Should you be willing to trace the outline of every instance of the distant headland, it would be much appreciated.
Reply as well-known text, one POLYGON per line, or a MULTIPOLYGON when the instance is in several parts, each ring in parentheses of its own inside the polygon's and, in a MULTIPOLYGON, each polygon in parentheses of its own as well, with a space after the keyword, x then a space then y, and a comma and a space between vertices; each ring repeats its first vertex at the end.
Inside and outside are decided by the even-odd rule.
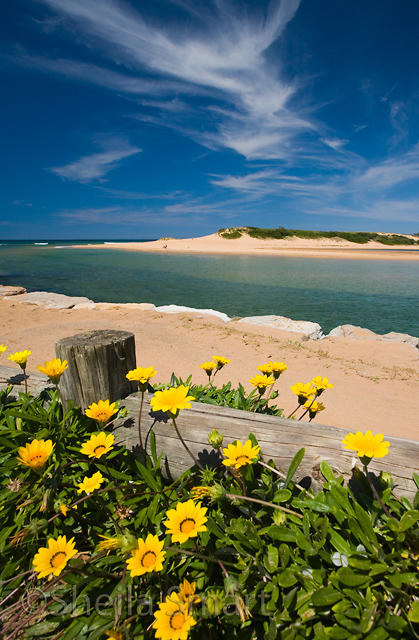
POLYGON ((209 235, 182 239, 164 237, 154 241, 144 242, 121 243, 115 242, 104 245, 74 245, 80 248, 117 249, 132 251, 172 253, 208 253, 212 254, 290 256, 298 257, 397 260, 419 260, 419 235, 415 235, 369 232, 319 231, 287 229, 283 227, 270 229, 246 226, 248 227, 230 227, 209 235))

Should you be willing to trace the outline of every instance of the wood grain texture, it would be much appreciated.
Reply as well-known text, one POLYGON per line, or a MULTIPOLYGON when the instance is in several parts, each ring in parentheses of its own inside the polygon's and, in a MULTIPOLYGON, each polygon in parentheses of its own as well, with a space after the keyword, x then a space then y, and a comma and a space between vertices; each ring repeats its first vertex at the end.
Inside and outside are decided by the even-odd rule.
POLYGON ((67 360, 69 366, 62 376, 60 382, 60 390, 65 406, 70 401, 83 409, 87 408, 92 402, 108 399, 113 402, 125 397, 136 390, 137 384, 126 380, 126 373, 136 367, 135 346, 134 334, 126 331, 108 330, 94 330, 61 339, 56 344, 56 355, 63 360, 67 360))
MULTIPOLYGON (((301 447, 305 447, 306 454, 298 472, 298 480, 308 476, 314 483, 321 478, 319 467, 321 461, 327 461, 338 475, 343 474, 346 479, 350 479, 354 453, 343 449, 342 439, 347 431, 335 427, 314 423, 295 421, 238 410, 192 402, 192 409, 181 411, 177 419, 177 424, 188 446, 203 465, 214 463, 218 455, 208 443, 208 434, 215 428, 225 435, 224 444, 228 444, 237 439, 244 441, 251 432, 256 436, 265 460, 272 458, 279 469, 286 472, 293 457, 301 447)), ((163 452, 163 469, 174 478, 191 466, 192 462, 176 435, 172 422, 163 413, 152 414, 148 397, 144 403, 142 422, 142 434, 148 453, 150 449, 149 431, 152 426, 156 439, 157 453, 163 452)), ((391 444, 389 455, 382 459, 372 460, 368 468, 373 472, 390 471, 396 483, 395 493, 412 499, 417 489, 411 475, 419 470, 419 442, 395 437, 387 437, 391 444)), ((124 404, 129 409, 129 418, 115 428, 117 441, 131 448, 138 446, 138 420, 139 396, 135 394, 125 399, 124 404)))

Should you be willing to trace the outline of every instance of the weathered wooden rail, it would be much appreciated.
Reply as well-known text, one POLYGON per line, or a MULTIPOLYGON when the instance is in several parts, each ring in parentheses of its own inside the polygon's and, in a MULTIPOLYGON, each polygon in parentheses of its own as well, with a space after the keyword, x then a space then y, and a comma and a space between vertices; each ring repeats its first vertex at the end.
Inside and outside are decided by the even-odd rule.
MULTIPOLYGON (((204 465, 216 462, 218 454, 208 444, 208 434, 215 428, 224 434, 226 445, 236 439, 245 440, 250 432, 254 433, 259 442, 265 460, 272 458, 279 467, 286 471, 292 458, 301 447, 305 447, 306 454, 298 472, 298 481, 305 477, 315 481, 320 478, 319 466, 321 461, 327 461, 336 472, 350 478, 354 454, 343 449, 341 441, 345 433, 342 429, 317 423, 296 421, 193 402, 191 409, 182 411, 176 421, 189 448, 204 465)), ((94 381, 95 375, 109 392, 110 400, 120 399, 115 395, 123 387, 125 372, 134 367, 136 362, 132 358, 132 341, 125 335, 121 337, 128 346, 128 355, 114 346, 116 337, 106 332, 107 347, 112 353, 112 357, 96 358, 95 353, 102 350, 85 341, 86 348, 90 350, 91 368, 85 373, 90 381, 83 391, 83 406, 106 397, 96 397, 97 385, 94 381), (115 352, 118 357, 118 367, 113 366, 115 352), (111 383, 106 381, 106 377, 118 377, 111 383)), ((142 434, 146 449, 150 451, 150 428, 154 431, 158 453, 163 452, 162 465, 167 474, 175 477, 191 466, 191 460, 176 435, 172 422, 162 413, 153 413, 150 408, 149 398, 145 399, 142 420, 142 434)), ((411 474, 419 470, 419 442, 388 436, 391 445, 389 455, 380 460, 372 460, 369 469, 374 472, 390 471, 396 483, 396 493, 412 499, 416 490, 411 474)), ((117 442, 132 448, 139 447, 138 428, 138 417, 140 401, 140 393, 131 393, 121 401, 128 410, 128 418, 114 425, 117 442)), ((70 338, 66 340, 66 353, 71 359, 73 350, 77 355, 78 365, 73 361, 70 368, 78 378, 74 386, 70 380, 66 387, 67 400, 72 388, 77 389, 79 399, 83 385, 84 365, 79 365, 83 358, 82 346, 84 341, 78 335, 74 338, 77 348, 72 349, 70 338)), ((13 394, 23 390, 23 377, 16 367, 0 366, 0 389, 13 383, 13 394)), ((46 377, 38 373, 30 373, 28 388, 31 393, 37 394, 50 385, 46 377)), ((62 349, 58 347, 58 355, 63 355, 62 349)))

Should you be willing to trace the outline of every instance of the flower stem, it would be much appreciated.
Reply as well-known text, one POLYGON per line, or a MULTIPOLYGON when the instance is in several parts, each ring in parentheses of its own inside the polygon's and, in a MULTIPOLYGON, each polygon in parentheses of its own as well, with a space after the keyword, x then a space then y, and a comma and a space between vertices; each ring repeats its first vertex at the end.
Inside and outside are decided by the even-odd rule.
POLYGON ((178 428, 174 417, 172 417, 173 424, 175 428, 177 434, 181 442, 186 450, 193 460, 196 466, 200 468, 202 470, 204 470, 203 467, 189 448, 183 438, 178 428))
POLYGON ((303 517, 302 515, 292 510, 286 508, 279 505, 258 499, 253 498, 246 496, 234 494, 226 493, 225 496, 230 499, 237 499, 252 502, 277 509, 296 516, 302 519, 303 517))
POLYGON ((294 415, 301 405, 299 403, 296 408, 288 415, 287 419, 289 419, 294 415))
POLYGON ((141 399, 139 412, 138 423, 138 428, 139 438, 140 448, 143 449, 143 443, 141 429, 141 423, 143 406, 144 398, 144 391, 141 391, 141 399))
POLYGON ((386 506, 383 502, 375 487, 373 482, 368 471, 368 467, 364 463, 364 471, 367 478, 369 484, 374 496, 377 500, 388 517, 392 519, 395 519, 391 514, 386 506))

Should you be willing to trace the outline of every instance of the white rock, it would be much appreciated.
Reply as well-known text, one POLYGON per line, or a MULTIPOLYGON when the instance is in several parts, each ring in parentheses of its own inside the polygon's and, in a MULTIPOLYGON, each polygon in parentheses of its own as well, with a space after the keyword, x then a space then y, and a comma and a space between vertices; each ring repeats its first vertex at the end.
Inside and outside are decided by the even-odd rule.
POLYGON ((392 332, 382 335, 382 339, 392 341, 409 344, 410 345, 419 348, 419 338, 406 334, 394 332, 392 332))
POLYGON ((89 300, 89 301, 75 304, 72 308, 72 310, 76 310, 83 309, 91 310, 95 308, 95 304, 94 302, 89 300))
POLYGON ((18 295, 25 294, 27 290, 23 287, 17 286, 12 286, 0 285, 0 298, 4 297, 8 297, 18 295))
POLYGON ((92 303, 92 301, 85 297, 79 297, 65 296, 67 295, 48 292, 31 292, 20 295, 16 298, 12 297, 7 297, 4 299, 10 299, 20 303, 26 303, 44 307, 50 309, 54 308, 57 309, 68 309, 73 308, 76 304, 85 303, 92 303))
POLYGON ((306 321, 297 321, 283 316, 267 315, 265 316, 259 316, 245 317, 238 320, 238 323, 246 323, 260 326, 273 327, 282 330, 296 333, 300 333, 311 339, 319 339, 323 337, 322 327, 317 323, 306 321))
POLYGON ((380 339, 379 335, 368 329, 348 324, 338 326, 330 331, 326 337, 337 337, 354 338, 352 339, 361 338, 380 339))
POLYGON ((333 329, 326 337, 340 337, 356 339, 360 338, 383 341, 390 341, 409 344, 414 347, 419 347, 419 338, 407 334, 392 332, 383 335, 375 333, 368 329, 352 325, 342 325, 333 329))
POLYGON ((156 311, 164 313, 174 314, 183 313, 192 313, 204 315, 208 315, 217 317, 223 321, 228 322, 230 321, 230 317, 224 313, 211 309, 200 309, 192 308, 184 306, 172 305, 166 305, 162 306, 156 307, 156 311))

